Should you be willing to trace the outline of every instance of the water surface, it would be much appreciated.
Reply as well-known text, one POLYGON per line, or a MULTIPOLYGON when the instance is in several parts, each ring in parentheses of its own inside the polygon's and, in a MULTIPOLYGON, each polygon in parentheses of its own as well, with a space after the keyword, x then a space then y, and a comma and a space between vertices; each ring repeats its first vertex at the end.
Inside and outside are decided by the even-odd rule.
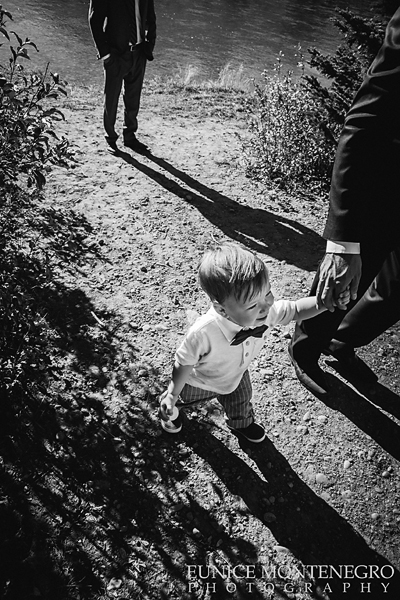
MULTIPOLYGON (((293 68, 296 63, 296 48, 300 44, 305 52, 308 46, 315 46, 326 52, 333 52, 340 40, 339 33, 329 20, 334 14, 334 6, 348 7, 364 15, 370 14, 370 3, 359 0, 301 0, 155 0, 158 28, 158 36, 154 61, 148 65, 148 75, 169 75, 190 64, 206 76, 214 77, 228 61, 235 67, 243 64, 247 75, 258 78, 265 68, 272 68, 280 51, 284 53, 285 66, 293 68)), ((14 29, 23 38, 28 37, 36 43, 40 51, 38 55, 31 49, 32 63, 43 68, 48 61, 53 72, 59 72, 68 81, 76 83, 96 84, 102 81, 102 66, 96 59, 96 54, 87 22, 89 0, 4 0, 3 7, 14 15, 14 23, 8 25, 8 31, 14 29)), ((2 63, 7 56, 5 43, 0 52, 2 63)))

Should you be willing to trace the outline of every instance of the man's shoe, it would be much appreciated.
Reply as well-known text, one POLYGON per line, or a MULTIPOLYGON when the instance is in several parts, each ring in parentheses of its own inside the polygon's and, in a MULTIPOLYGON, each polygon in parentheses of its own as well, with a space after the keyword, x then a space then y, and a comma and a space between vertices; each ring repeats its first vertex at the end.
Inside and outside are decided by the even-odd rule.
POLYGON ((352 376, 366 383, 374 383, 379 379, 374 372, 357 356, 353 348, 337 340, 332 340, 327 348, 323 350, 323 354, 334 357, 338 361, 344 376, 352 376))
POLYGON ((148 149, 149 150, 147 145, 141 142, 134 136, 133 138, 124 141, 124 146, 134 151, 135 152, 141 153, 148 152, 148 149))
POLYGON ((290 342, 288 349, 289 356, 295 371, 295 373, 301 384, 316 396, 319 397, 323 397, 327 395, 328 391, 324 373, 317 363, 309 361, 301 364, 294 358, 292 345, 290 342))
POLYGON ((116 154, 120 151, 119 150, 117 146, 116 141, 106 139, 107 147, 108 152, 112 154, 116 154))
POLYGON ((231 431, 245 438, 249 441, 255 443, 259 443, 263 441, 266 436, 265 431, 263 427, 253 422, 248 426, 244 428, 236 428, 228 426, 231 431))

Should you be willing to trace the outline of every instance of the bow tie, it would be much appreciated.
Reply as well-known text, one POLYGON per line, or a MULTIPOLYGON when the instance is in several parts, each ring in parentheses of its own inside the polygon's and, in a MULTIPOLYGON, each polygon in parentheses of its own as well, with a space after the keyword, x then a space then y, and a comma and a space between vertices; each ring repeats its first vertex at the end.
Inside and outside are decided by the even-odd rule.
POLYGON ((256 328, 246 329, 248 330, 243 329, 238 332, 230 343, 231 346, 238 345, 242 343, 249 337, 254 337, 261 338, 264 332, 268 329, 268 325, 262 325, 256 328))

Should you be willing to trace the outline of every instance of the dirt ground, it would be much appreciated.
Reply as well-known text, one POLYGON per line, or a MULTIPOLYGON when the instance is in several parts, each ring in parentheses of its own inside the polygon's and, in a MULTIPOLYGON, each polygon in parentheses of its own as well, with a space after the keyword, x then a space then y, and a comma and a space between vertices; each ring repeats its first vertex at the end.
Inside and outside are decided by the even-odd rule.
POLYGON ((157 398, 168 380, 174 351, 189 323, 208 305, 196 282, 196 265, 204 250, 215 241, 236 240, 258 252, 269 266, 275 297, 295 298, 307 294, 324 245, 320 237, 326 213, 326 200, 285 195, 252 182, 244 174, 242 143, 248 135, 242 94, 173 91, 148 83, 144 91, 138 135, 152 150, 146 157, 122 149, 117 157, 107 152, 103 139, 100 90, 73 90, 63 108, 66 120, 60 127, 74 145, 76 162, 69 171, 58 167, 49 175, 46 193, 49 202, 80 215, 85 224, 87 253, 78 266, 61 264, 57 275, 74 302, 74 333, 57 358, 63 370, 53 391, 71 399, 71 409, 82 411, 94 441, 99 426, 106 428, 114 461, 95 453, 101 448, 83 434, 87 448, 93 443, 92 462, 102 475, 84 475, 79 485, 84 516, 67 519, 70 528, 86 522, 73 539, 89 563, 96 597, 127 599, 322 598, 367 598, 371 600, 400 597, 400 430, 399 327, 394 327, 359 354, 379 376, 379 382, 371 388, 340 375, 333 359, 324 361, 331 391, 325 403, 311 396, 297 381, 286 351, 293 326, 275 330, 251 370, 257 420, 265 425, 268 440, 259 445, 241 443, 227 429, 217 401, 186 412, 183 432, 173 437, 160 431, 156 412, 157 398), (88 550, 90 522, 96 528, 97 550, 88 550), (91 487, 102 499, 82 491, 91 487), (95 350, 86 348, 89 333, 95 350), (88 559, 99 551, 102 558, 88 559), (103 512, 101 524, 95 510, 103 512))

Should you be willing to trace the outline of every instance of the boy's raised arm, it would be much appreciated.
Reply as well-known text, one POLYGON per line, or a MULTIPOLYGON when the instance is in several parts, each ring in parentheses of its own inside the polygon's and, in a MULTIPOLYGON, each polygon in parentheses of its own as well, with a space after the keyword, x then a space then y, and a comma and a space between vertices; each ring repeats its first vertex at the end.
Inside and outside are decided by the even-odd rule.
MULTIPOLYGON (((317 306, 317 301, 316 296, 309 296, 295 301, 296 307, 296 311, 294 319, 295 321, 306 320, 315 316, 318 314, 327 310, 323 305, 320 309, 317 306)), ((348 287, 345 291, 340 294, 339 298, 338 307, 342 310, 346 310, 346 306, 350 300, 350 292, 348 287)))

